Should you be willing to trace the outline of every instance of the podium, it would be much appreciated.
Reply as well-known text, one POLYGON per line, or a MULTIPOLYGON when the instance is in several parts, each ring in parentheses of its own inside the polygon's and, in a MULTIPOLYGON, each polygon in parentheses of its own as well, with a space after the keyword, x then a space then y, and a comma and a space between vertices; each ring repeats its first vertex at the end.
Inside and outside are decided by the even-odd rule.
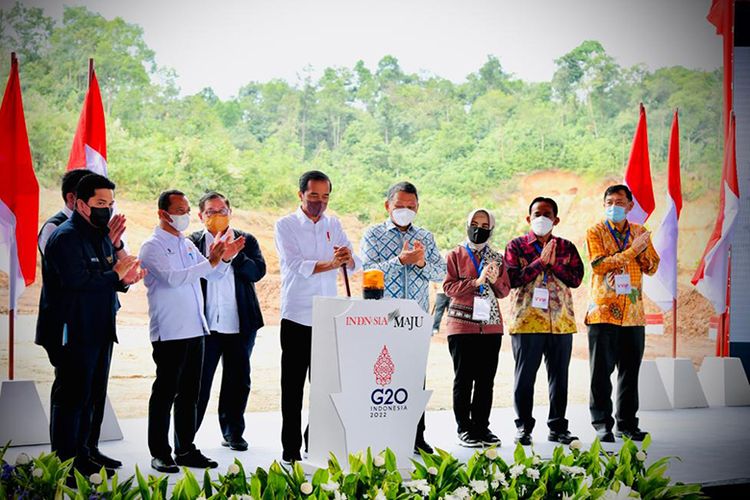
POLYGON ((313 315, 309 415, 309 453, 305 465, 309 467, 325 467, 330 453, 334 453, 344 467, 348 462, 348 455, 371 448, 375 455, 387 447, 393 451, 402 468, 412 456, 417 425, 432 392, 423 389, 431 332, 431 316, 423 311, 415 301, 396 299, 369 300, 341 298, 315 297, 313 301, 313 315))

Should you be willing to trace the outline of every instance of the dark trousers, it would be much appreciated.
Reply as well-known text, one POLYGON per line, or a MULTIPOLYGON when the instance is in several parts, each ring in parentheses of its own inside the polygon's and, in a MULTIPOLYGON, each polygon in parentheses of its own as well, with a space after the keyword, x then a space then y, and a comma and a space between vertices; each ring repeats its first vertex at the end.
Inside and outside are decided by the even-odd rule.
POLYGON ((299 456, 302 441, 301 428, 304 385, 309 372, 311 352, 312 328, 283 318, 280 325, 281 361, 281 399, 282 427, 281 438, 284 457, 294 458, 299 456))
POLYGON ((477 433, 485 431, 489 428, 489 420, 492 404, 494 380, 497 369, 502 336, 498 334, 453 334, 448 337, 449 350, 453 361, 454 371, 453 396, 453 407, 458 433, 466 432, 477 433))
POLYGON ((535 420, 532 415, 534 395, 534 387, 537 373, 543 357, 547 371, 550 405, 547 425, 551 431, 563 432, 568 430, 568 422, 565 417, 568 397, 568 377, 572 346, 572 334, 542 334, 520 333, 512 335, 512 347, 515 363, 514 403, 517 418, 515 422, 517 429, 530 433, 534 429, 535 420))
POLYGON ((444 293, 437 293, 433 310, 434 319, 433 322, 433 330, 439 330, 443 315, 450 301, 449 297, 444 293))
POLYGON ((149 450, 152 456, 161 458, 170 456, 172 451, 168 438, 172 410, 174 406, 174 448, 176 454, 183 454, 195 450, 194 439, 197 428, 197 405, 199 396, 204 344, 204 337, 152 342, 153 350, 152 354, 156 367, 156 374, 149 402, 148 437, 149 450))
POLYGON ((617 408, 616 418, 618 429, 623 430, 638 428, 638 385, 639 371, 644 351, 645 339, 645 327, 641 326, 624 327, 611 324, 593 324, 588 326, 589 351, 591 380, 590 411, 593 427, 599 432, 611 431, 614 423, 612 416, 612 386, 610 378, 616 366, 618 373, 617 408))
POLYGON ((63 461, 74 457, 78 460, 88 459, 90 450, 97 447, 104 410, 113 343, 109 341, 98 345, 82 345, 50 346, 46 347, 50 361, 55 368, 55 377, 51 392, 51 417, 50 428, 51 448, 63 461))
POLYGON ((251 388, 250 369, 250 356, 255 342, 256 332, 249 334, 226 334, 215 332, 204 338, 204 354, 197 414, 197 424, 196 428, 200 428, 210 399, 211 389, 215 373, 220 359, 222 363, 222 375, 218 409, 219 422, 223 437, 227 441, 236 441, 241 438, 245 429, 244 414, 251 388))

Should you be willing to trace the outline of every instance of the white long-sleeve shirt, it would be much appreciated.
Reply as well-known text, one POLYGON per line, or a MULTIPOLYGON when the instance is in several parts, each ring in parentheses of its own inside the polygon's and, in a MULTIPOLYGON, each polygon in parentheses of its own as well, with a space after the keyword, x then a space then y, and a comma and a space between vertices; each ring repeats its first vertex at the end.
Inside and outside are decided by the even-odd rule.
MULTIPOLYGON (((240 333, 240 324, 236 293, 234 271, 230 264, 221 279, 208 281, 206 289, 206 318, 210 331, 228 334, 240 333)), ((205 242, 204 254, 207 258, 214 239, 213 235, 208 231, 204 230, 205 242)))
MULTIPOLYGON (((38 239, 38 245, 43 257, 47 242, 52 234, 59 226, 56 225, 50 222, 46 222, 43 226, 39 234, 38 239)), ((72 216, 73 210, 64 205, 61 211, 66 215, 68 219, 72 216)))
MULTIPOLYGON (((337 296, 337 276, 339 269, 318 273, 313 272, 317 262, 333 260, 334 246, 353 248, 336 216, 323 214, 316 224, 299 208, 295 212, 278 220, 275 226, 275 243, 280 259, 280 269, 282 285, 281 298, 281 318, 308 326, 312 326, 312 300, 314 296, 337 296)), ((362 268, 361 260, 352 252, 356 267, 348 272, 354 272, 362 268)))
POLYGON ((149 271, 143 281, 147 288, 150 322, 150 338, 152 342, 193 338, 208 334, 209 330, 204 314, 204 303, 199 278, 214 279, 221 279, 229 265, 222 261, 215 269, 188 238, 181 234, 177 237, 157 226, 152 236, 143 243, 139 257, 144 268, 149 271))

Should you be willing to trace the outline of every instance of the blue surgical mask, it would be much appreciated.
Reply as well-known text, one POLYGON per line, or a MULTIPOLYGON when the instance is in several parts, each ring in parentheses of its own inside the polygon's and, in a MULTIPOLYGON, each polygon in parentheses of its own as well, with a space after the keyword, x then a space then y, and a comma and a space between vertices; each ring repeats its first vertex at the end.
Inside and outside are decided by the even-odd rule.
POLYGON ((613 222, 618 223, 625 220, 627 214, 624 207, 615 205, 612 205, 605 208, 605 217, 613 222))

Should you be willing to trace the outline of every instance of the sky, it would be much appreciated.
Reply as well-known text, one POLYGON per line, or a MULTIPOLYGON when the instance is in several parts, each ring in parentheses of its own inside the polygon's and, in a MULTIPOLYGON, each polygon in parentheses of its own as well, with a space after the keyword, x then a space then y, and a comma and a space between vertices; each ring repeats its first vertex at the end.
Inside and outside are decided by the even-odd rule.
MULTIPOLYGON (((352 66, 361 58, 371 70, 384 55, 395 55, 404 71, 434 74, 459 83, 483 64, 490 53, 498 57, 504 69, 527 81, 550 81, 555 69, 554 60, 589 39, 599 40, 622 67, 642 63, 651 70, 674 65, 711 70, 721 66, 721 39, 706 20, 710 0, 371 0, 43 0, 22 0, 23 4, 41 6, 49 16, 61 21, 63 5, 83 5, 107 18, 120 17, 143 28, 145 41, 155 52, 158 65, 174 68, 179 76, 177 82, 183 95, 191 95, 210 85, 221 98, 233 97, 244 83, 281 78, 295 84, 306 66, 311 66, 316 77, 325 67, 352 66)), ((13 0, 1 0, 5 6, 13 0)))

